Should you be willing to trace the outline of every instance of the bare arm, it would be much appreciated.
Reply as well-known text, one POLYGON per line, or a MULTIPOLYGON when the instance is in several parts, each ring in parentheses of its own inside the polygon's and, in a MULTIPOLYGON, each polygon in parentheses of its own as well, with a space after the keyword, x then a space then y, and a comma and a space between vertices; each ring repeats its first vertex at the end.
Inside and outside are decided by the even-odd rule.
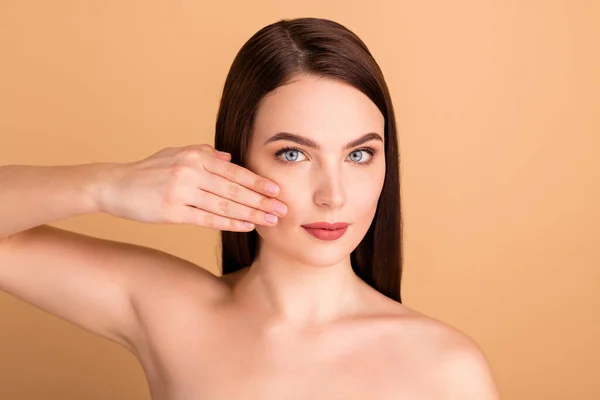
POLYGON ((0 167, 0 240, 16 233, 44 224, 82 214, 99 212, 98 205, 96 201, 101 190, 98 184, 101 180, 99 176, 105 174, 116 164, 104 163, 97 163, 75 166, 40 166, 12 165, 0 167))
POLYGON ((139 305, 151 298, 160 286, 173 287, 175 281, 168 278, 191 274, 202 289, 201 296, 211 296, 220 288, 213 274, 175 256, 142 246, 101 239, 51 227, 48 223, 82 214, 104 212, 117 217, 143 222, 184 223, 216 229, 248 231, 242 221, 268 225, 263 215, 271 210, 274 201, 265 190, 267 180, 229 162, 229 157, 216 155, 211 145, 164 149, 143 160, 127 164, 99 163, 70 166, 0 166, 0 289, 55 315, 123 345, 132 350, 143 336, 143 310, 139 305))
POLYGON ((47 223, 81 214, 99 212, 98 203, 102 189, 99 185, 115 165, 106 163, 99 163, 76 166, 0 166, 0 279, 0 289, 5 291, 27 302, 100 335, 130 348, 139 334, 131 296, 131 282, 140 264, 150 257, 151 250, 137 246, 95 238, 51 227, 47 223))

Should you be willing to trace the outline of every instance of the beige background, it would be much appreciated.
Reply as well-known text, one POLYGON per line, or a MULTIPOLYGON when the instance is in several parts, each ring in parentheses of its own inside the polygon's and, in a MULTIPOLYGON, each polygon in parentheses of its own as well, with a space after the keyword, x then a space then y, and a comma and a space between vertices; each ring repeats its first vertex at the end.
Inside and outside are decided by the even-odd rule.
MULTIPOLYGON (((386 76, 397 112, 401 151, 406 264, 403 285, 405 304, 447 322, 472 336, 485 349, 504 399, 600 399, 600 252, 600 138, 599 2, 543 0, 361 1, 304 0, 295 4, 273 0, 205 3, 198 1, 0 1, 0 11, 0 164, 71 164, 98 161, 134 161, 165 147, 207 142, 212 144, 218 101, 228 68, 239 48, 258 29, 281 18, 312 16, 334 19, 354 31, 367 43, 386 76)), ((0 292, 0 399, 149 399, 141 366, 125 350, 0 292)), ((100 215, 90 215, 57 222, 56 226, 102 237, 151 246, 187 258, 217 273, 217 232, 190 226, 146 225, 100 215)))

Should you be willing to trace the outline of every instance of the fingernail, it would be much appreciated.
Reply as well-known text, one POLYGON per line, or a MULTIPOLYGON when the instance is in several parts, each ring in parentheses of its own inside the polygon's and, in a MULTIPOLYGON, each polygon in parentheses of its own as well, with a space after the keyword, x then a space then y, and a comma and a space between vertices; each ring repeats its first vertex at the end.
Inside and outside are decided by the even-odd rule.
POLYGON ((271 193, 274 194, 278 192, 278 186, 272 183, 268 183, 266 186, 266 190, 271 193))
POLYGON ((250 229, 254 229, 254 224, 250 223, 251 222, 244 221, 243 224, 246 228, 250 229))
POLYGON ((273 223, 277 222, 277 216, 270 214, 265 214, 265 217, 264 217, 267 222, 273 223))
POLYGON ((231 153, 224 152, 217 150, 217 154, 218 153, 225 156, 229 156, 230 154, 231 153))
POLYGON ((273 207, 273 210, 277 213, 281 215, 283 215, 286 213, 287 209, 288 208, 284 205, 280 203, 276 203, 273 207))

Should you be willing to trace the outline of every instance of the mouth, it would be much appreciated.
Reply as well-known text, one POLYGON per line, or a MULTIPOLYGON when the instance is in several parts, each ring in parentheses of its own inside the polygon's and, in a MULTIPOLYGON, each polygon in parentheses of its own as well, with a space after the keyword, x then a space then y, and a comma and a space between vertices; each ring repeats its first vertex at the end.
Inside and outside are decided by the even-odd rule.
POLYGON ((317 223, 302 225, 302 226, 309 234, 318 239, 326 241, 331 241, 336 240, 342 237, 345 233, 349 225, 348 223, 336 223, 332 224, 324 222, 319 222, 317 223))

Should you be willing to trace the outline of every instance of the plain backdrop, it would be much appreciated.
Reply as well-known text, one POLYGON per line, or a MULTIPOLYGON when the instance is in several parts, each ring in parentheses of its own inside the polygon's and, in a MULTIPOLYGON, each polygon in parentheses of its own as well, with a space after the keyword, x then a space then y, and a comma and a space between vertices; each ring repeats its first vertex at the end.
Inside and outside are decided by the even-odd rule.
MULTIPOLYGON (((600 3, 595 1, 511 0, 329 1, 325 0, 208 2, 198 1, 1 1, 0 6, 0 164, 62 165, 101 161, 137 161, 165 147, 214 142, 214 125, 222 87, 231 62, 243 43, 262 27, 283 18, 312 16, 332 19, 345 25, 365 41, 384 72, 396 110, 402 163, 401 180, 405 229, 404 304, 448 323, 473 337, 485 350, 504 400, 600 399, 600 159, 600 57, 600 3)), ((0 399, 150 399, 141 366, 125 349, 0 292, 0 399)), ((56 222, 55 226, 87 234, 149 246, 178 255, 219 274, 217 260, 218 232, 198 227, 142 224, 102 215, 89 215, 56 222)))

